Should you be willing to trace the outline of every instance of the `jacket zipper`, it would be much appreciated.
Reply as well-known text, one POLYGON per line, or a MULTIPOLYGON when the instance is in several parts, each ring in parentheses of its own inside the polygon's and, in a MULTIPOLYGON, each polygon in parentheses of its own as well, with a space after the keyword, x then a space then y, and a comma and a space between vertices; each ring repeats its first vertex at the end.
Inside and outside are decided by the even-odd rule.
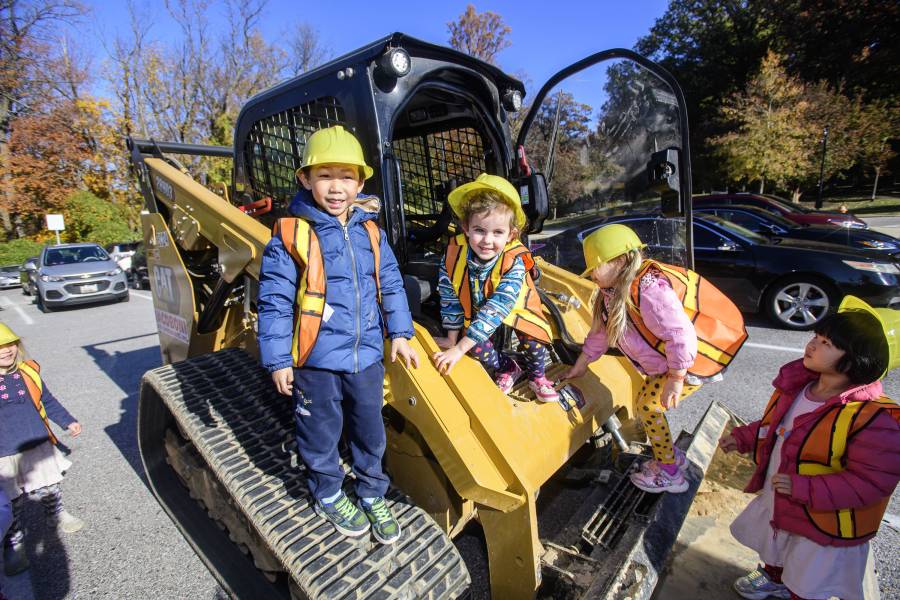
POLYGON ((349 236, 348 225, 342 225, 344 238, 350 253, 353 276, 354 289, 356 301, 356 310, 354 311, 356 315, 356 334, 353 353, 354 359, 354 372, 358 372, 358 351, 360 340, 361 318, 360 314, 361 310, 361 302, 358 279, 358 275, 355 258, 355 254, 349 236))

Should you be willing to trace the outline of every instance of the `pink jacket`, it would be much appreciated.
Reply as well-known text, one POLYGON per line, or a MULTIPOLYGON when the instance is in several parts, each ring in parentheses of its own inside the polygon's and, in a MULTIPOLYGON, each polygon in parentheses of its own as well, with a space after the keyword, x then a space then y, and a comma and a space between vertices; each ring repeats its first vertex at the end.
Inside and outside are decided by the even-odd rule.
MULTIPOLYGON (((663 356, 648 344, 629 319, 623 339, 619 344, 619 349, 647 375, 663 374, 670 369, 674 370, 687 369, 693 365, 697 351, 697 336, 693 325, 684 311, 683 306, 666 278, 659 273, 651 271, 642 278, 640 284, 640 302, 639 309, 642 319, 649 330, 661 340, 666 341, 666 355, 663 356)), ((609 347, 605 327, 599 327, 586 336, 582 351, 592 362, 605 353, 609 347)), ((601 289, 602 298, 608 308, 612 295, 612 290, 601 289)))
POLYGON ((774 409, 772 424, 767 432, 760 433, 760 420, 737 428, 731 432, 741 453, 753 453, 758 435, 765 435, 759 462, 745 492, 756 492, 763 487, 770 459, 779 460, 778 472, 792 475, 792 495, 776 493, 772 527, 801 535, 823 546, 851 546, 861 544, 874 536, 853 540, 838 540, 821 533, 805 515, 804 505, 816 510, 835 510, 868 506, 891 495, 900 478, 900 426, 890 414, 882 412, 866 427, 854 435, 848 443, 845 459, 845 470, 833 474, 809 476, 797 474, 798 455, 801 445, 814 425, 828 408, 851 401, 877 400, 882 394, 882 385, 880 381, 856 387, 829 399, 819 409, 796 418, 791 433, 784 442, 780 457, 770 457, 775 444, 777 427, 798 395, 808 383, 818 378, 818 374, 805 368, 801 358, 783 366, 773 383, 782 393, 774 409))

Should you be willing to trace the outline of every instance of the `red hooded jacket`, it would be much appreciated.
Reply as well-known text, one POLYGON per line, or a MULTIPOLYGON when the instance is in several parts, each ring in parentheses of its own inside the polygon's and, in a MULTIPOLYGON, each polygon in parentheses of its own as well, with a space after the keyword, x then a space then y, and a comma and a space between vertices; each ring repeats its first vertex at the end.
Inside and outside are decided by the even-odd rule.
MULTIPOLYGON (((865 507, 890 496, 900 479, 900 424, 887 412, 882 412, 848 441, 843 472, 811 476, 797 474, 799 448, 807 434, 830 407, 851 402, 878 400, 882 393, 881 381, 852 388, 825 401, 821 408, 795 418, 792 431, 783 444, 777 472, 791 475, 792 491, 791 496, 776 493, 772 527, 804 536, 823 546, 851 546, 863 543, 875 535, 849 540, 836 539, 822 533, 811 522, 804 509, 804 504, 815 510, 834 510, 865 507)), ((745 491, 751 493, 762 489, 775 442, 777 428, 797 396, 807 384, 817 379, 818 374, 805 368, 800 358, 783 366, 772 384, 781 391, 768 432, 764 430, 759 463, 745 491)), ((737 428, 731 432, 741 453, 753 453, 760 430, 760 420, 737 428)))

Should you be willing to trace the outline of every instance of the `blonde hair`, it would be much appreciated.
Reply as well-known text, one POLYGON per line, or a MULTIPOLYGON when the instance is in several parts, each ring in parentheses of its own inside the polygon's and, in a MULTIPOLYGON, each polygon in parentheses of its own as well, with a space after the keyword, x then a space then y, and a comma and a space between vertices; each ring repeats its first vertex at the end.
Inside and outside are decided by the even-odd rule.
POLYGON ((509 215, 509 221, 510 231, 518 232, 518 228, 516 225, 516 216, 515 212, 504 199, 504 197, 498 193, 488 190, 479 190, 466 196, 465 201, 461 207, 462 215, 462 222, 468 227, 471 217, 491 212, 495 210, 500 209, 507 211, 509 215))
POLYGON ((606 318, 604 323, 603 315, 605 303, 602 292, 597 294, 594 306, 592 329, 597 330, 601 327, 605 327, 609 347, 617 347, 624 335, 627 324, 627 307, 632 304, 630 296, 630 286, 637 275, 643 262, 643 256, 638 248, 619 256, 624 256, 625 260, 612 288, 613 294, 606 312, 606 318))
POLYGON ((27 360, 28 360, 28 355, 23 342, 20 337, 19 339, 12 343, 16 344, 17 348, 17 353, 15 361, 13 365, 11 365, 5 373, 11 373, 18 369, 19 365, 27 360))

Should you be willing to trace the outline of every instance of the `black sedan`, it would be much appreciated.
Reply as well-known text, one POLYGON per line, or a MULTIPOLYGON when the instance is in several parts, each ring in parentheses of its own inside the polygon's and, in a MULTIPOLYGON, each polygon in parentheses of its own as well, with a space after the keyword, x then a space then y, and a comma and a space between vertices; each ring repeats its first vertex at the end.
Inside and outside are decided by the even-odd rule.
POLYGON ((753 206, 706 203, 694 207, 694 213, 711 214, 722 218, 766 237, 780 237, 827 242, 865 250, 875 250, 896 257, 900 256, 900 240, 890 235, 873 230, 810 224, 800 224, 773 213, 753 206))
MULTIPOLYGON (((854 249, 829 243, 781 238, 770 239, 714 215, 694 214, 694 241, 695 268, 729 296, 743 312, 764 312, 778 325, 791 329, 810 329, 838 305, 844 295, 853 294, 875 306, 900 306, 900 269, 897 262, 881 253, 854 249)), ((581 240, 597 228, 613 222, 628 224, 649 246, 648 255, 670 256, 673 242, 661 237, 661 232, 672 231, 672 227, 661 227, 662 217, 650 214, 603 218, 582 224, 532 244, 534 254, 579 274, 584 268, 581 240)))

